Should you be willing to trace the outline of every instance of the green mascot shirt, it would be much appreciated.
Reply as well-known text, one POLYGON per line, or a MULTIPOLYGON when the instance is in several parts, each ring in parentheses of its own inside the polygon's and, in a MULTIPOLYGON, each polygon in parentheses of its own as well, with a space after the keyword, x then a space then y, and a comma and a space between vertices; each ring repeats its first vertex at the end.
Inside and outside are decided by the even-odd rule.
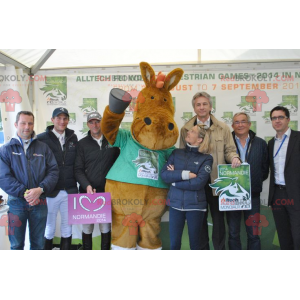
POLYGON ((112 147, 120 147, 121 153, 116 161, 106 176, 107 179, 116 181, 149 186, 160 188, 169 188, 169 185, 163 182, 159 175, 162 168, 171 154, 175 147, 164 150, 150 150, 142 146, 133 139, 129 130, 119 129, 115 143, 112 147))

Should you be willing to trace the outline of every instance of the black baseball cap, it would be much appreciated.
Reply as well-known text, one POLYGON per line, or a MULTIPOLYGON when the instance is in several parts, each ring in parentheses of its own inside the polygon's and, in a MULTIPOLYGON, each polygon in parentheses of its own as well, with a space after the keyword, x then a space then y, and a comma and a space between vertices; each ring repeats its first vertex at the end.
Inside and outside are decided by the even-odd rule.
POLYGON ((58 107, 60 108, 57 108, 53 111, 52 118, 54 118, 60 114, 62 114, 62 113, 67 115, 69 118, 69 114, 67 109, 62 107, 58 107))

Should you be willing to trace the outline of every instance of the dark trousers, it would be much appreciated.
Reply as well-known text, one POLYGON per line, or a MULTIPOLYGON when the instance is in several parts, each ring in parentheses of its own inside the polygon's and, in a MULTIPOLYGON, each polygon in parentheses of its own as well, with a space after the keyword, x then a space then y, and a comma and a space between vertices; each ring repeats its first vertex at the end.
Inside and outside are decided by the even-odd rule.
POLYGON ((300 211, 295 209, 293 199, 289 199, 287 194, 286 189, 280 189, 279 187, 275 187, 274 195, 272 201, 272 210, 274 218, 279 240, 280 246, 282 250, 300 250, 300 211))
POLYGON ((246 226, 246 222, 249 217, 255 215, 256 213, 260 214, 260 194, 252 194, 252 210, 234 211, 230 211, 226 212, 226 217, 228 226, 229 236, 228 241, 228 245, 230 250, 242 250, 242 246, 240 238, 240 234, 241 222, 242 214, 244 214, 244 220, 246 228, 247 236, 247 250, 261 250, 261 244, 260 239, 258 235, 254 230, 252 226, 246 226))
MULTIPOLYGON (((207 184, 205 188, 206 195, 206 199, 208 203, 212 218, 213 224, 213 228, 212 237, 213 245, 215 250, 225 250, 225 235, 226 237, 225 231, 224 212, 219 211, 219 197, 212 194, 212 190, 207 184)), ((209 250, 209 242, 208 227, 207 220, 208 212, 206 212, 202 229, 201 236, 201 250, 209 250)))
POLYGON ((181 250, 181 243, 183 231, 185 224, 185 220, 187 220, 189 240, 191 250, 200 250, 200 235, 203 223, 205 212, 201 211, 180 211, 170 207, 169 214, 169 230, 170 236, 171 250, 181 250))

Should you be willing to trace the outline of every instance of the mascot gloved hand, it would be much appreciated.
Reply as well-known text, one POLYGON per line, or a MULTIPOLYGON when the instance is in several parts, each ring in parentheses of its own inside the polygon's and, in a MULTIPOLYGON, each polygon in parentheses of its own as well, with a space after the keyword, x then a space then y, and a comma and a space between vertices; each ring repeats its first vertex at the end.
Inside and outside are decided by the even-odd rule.
POLYGON ((174 109, 172 97, 169 91, 177 85, 183 74, 183 70, 178 68, 173 70, 166 76, 160 73, 157 79, 153 69, 148 63, 142 62, 140 66, 142 77, 146 86, 139 94, 136 102, 130 131, 119 128, 127 107, 131 101, 131 95, 119 89, 111 89, 109 104, 105 109, 101 125, 102 132, 112 147, 119 147, 121 151, 117 160, 107 175, 105 192, 111 192, 112 206, 112 250, 129 250, 137 249, 141 250, 148 249, 162 249, 162 244, 159 235, 161 218, 165 211, 167 194, 169 186, 162 181, 159 174, 163 166, 172 152, 179 135, 178 129, 174 119, 174 109))

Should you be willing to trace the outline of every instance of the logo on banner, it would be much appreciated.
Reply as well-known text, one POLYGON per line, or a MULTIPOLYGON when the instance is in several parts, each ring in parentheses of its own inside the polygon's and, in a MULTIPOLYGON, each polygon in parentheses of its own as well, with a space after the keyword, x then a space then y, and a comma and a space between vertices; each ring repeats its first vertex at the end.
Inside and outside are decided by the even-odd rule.
POLYGON ((46 96, 47 104, 48 105, 66 105, 67 93, 67 78, 66 76, 62 76, 50 77, 46 76, 45 85, 44 87, 40 88, 41 92, 42 90, 46 96))
POLYGON ((138 168, 137 173, 137 177, 140 178, 145 178, 154 180, 158 180, 158 172, 159 168, 158 163, 159 154, 155 152, 147 150, 141 149, 140 148, 138 157, 134 160, 132 161, 138 168))
POLYGON ((255 213, 254 215, 250 215, 246 221, 246 225, 250 227, 251 226, 253 231, 253 235, 261 235, 262 229, 262 227, 266 227, 269 225, 269 221, 267 221, 266 216, 262 215, 259 213, 255 213))
POLYGON ((263 116, 261 117, 265 120, 265 124, 270 124, 271 122, 270 115, 270 111, 265 111, 263 116))
POLYGON ((288 109, 290 113, 291 116, 295 116, 297 115, 298 107, 298 95, 283 95, 282 97, 282 101, 279 105, 284 107, 288 109))
POLYGON ((132 99, 128 107, 126 108, 125 113, 126 116, 132 116, 135 111, 137 111, 137 106, 139 101, 137 100, 140 92, 136 89, 131 89, 131 90, 127 92, 131 95, 132 99))
POLYGON ((253 110, 253 105, 250 103, 246 101, 246 97, 245 96, 241 96, 241 103, 237 105, 241 111, 251 116, 255 116, 256 115, 254 111, 253 110))
POLYGON ((76 113, 69 113, 69 124, 74 125, 76 124, 76 113))
POLYGON ((123 226, 128 227, 129 227, 129 234, 132 235, 137 236, 139 227, 144 227, 146 223, 145 222, 142 217, 142 216, 135 213, 130 213, 132 214, 128 215, 123 219, 122 224, 123 226))
POLYGON ((248 94, 245 98, 247 103, 252 103, 254 113, 255 112, 261 112, 262 110, 262 104, 268 103, 269 102, 269 98, 266 93, 265 91, 262 91, 258 89, 256 89, 256 90, 248 92, 248 94))
POLYGON ((212 106, 211 114, 215 114, 216 112, 216 97, 215 96, 211 96, 212 106))
POLYGON ((181 118, 184 122, 185 125, 193 116, 193 113, 191 112, 183 112, 183 114, 181 118))
POLYGON ((233 116, 233 112, 223 112, 223 116, 221 117, 223 121, 227 124, 232 124, 233 116))
POLYGON ((275 136, 265 136, 264 139, 268 145, 268 142, 275 136))
POLYGON ((20 217, 11 213, 7 213, 9 214, 2 215, 2 216, 0 219, 0 225, 1 227, 5 227, 5 234, 8 235, 14 235, 16 226, 17 227, 19 227, 23 224, 22 223, 19 218, 20 217))
POLYGON ((246 164, 242 165, 237 169, 232 168, 231 165, 218 165, 218 177, 215 182, 209 185, 213 190, 214 188, 217 195, 219 192, 219 206, 221 211, 232 210, 247 210, 251 209, 251 195, 250 172, 250 165, 246 164))
POLYGON ((79 107, 83 113, 83 116, 86 117, 89 113, 96 112, 97 112, 97 98, 83 98, 83 104, 80 106, 79 107))
POLYGON ((111 223, 111 212, 110 193, 97 193, 95 194, 72 194, 68 195, 68 206, 69 224, 81 224, 104 223, 111 223))
POLYGON ((0 103, 5 103, 5 106, 6 112, 15 112, 15 104, 19 104, 22 102, 22 98, 19 93, 19 92, 12 89, 8 89, 7 91, 3 91, 0 96, 0 103))
POLYGON ((250 130, 252 130, 255 134, 257 131, 257 121, 251 121, 251 123, 250 130))
POLYGON ((292 130, 297 131, 298 131, 298 121, 290 121, 289 124, 289 126, 292 130))

